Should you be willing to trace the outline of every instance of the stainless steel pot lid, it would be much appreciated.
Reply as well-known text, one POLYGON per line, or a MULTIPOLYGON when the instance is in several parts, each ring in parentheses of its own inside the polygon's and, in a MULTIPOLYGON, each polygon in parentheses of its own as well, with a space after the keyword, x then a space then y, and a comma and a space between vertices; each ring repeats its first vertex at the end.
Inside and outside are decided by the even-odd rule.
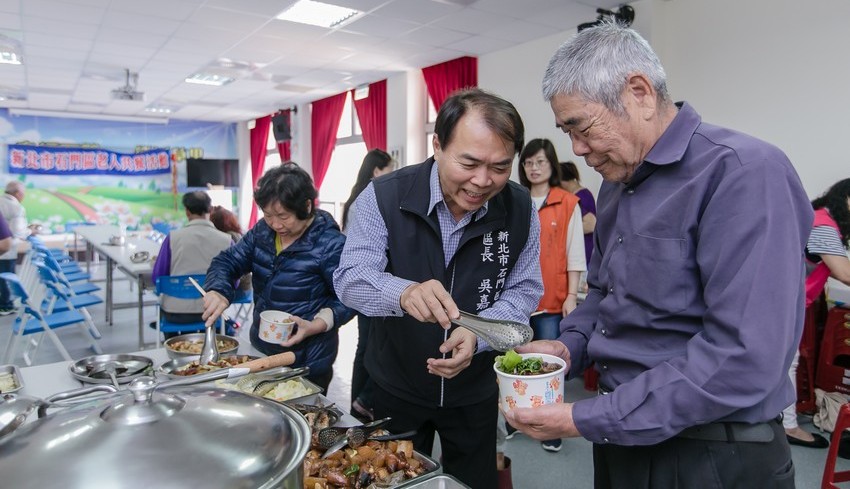
POLYGON ((205 386, 178 386, 155 390, 153 378, 146 377, 130 383, 130 392, 122 391, 105 400, 93 401, 55 412, 22 427, 0 440, 0 470, 4 487, 70 488, 106 487, 173 488, 202 487, 257 488, 278 487, 287 474, 300 469, 303 458, 309 448, 309 428, 303 416, 287 406, 237 392, 205 386))

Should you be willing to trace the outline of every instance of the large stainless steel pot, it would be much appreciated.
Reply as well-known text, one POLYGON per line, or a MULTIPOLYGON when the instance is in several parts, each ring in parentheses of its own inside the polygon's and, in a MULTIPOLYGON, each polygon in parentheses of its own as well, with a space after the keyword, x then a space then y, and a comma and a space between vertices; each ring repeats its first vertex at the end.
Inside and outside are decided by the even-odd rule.
MULTIPOLYGON (((157 384, 151 377, 135 379, 127 390, 82 402, 62 410, 50 413, 18 428, 0 439, 0 471, 3 487, 74 488, 108 487, 113 488, 268 488, 301 489, 303 482, 302 461, 310 446, 310 429, 304 417, 292 408, 235 391, 190 384, 228 375, 227 369, 200 376, 157 384)), ((56 405, 55 399, 31 401, 44 414, 45 409, 56 405)), ((15 394, 9 394, 0 401, 0 419, 5 404, 15 406, 15 394)), ((33 411, 19 406, 16 411, 24 416, 33 411)), ((20 401, 33 400, 22 395, 20 401)))

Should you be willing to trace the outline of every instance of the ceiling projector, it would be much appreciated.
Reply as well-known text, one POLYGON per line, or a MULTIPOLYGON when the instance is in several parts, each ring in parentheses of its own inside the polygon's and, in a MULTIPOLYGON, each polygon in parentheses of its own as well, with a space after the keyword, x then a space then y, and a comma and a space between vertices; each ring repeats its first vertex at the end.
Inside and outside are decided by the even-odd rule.
POLYGON ((125 85, 117 88, 111 91, 111 95, 113 100, 138 101, 144 101, 144 92, 137 91, 138 77, 138 73, 130 73, 129 69, 125 69, 126 76, 125 85))

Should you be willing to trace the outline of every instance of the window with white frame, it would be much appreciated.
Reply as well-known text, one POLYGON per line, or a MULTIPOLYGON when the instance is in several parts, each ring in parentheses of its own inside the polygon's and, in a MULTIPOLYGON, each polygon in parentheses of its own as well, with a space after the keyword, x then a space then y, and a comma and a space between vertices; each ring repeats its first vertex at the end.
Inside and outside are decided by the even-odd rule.
POLYGON ((432 140, 435 133, 435 123, 437 116, 437 111, 430 96, 426 93, 425 97, 427 105, 425 127, 425 142, 426 158, 433 156, 434 153, 432 140))

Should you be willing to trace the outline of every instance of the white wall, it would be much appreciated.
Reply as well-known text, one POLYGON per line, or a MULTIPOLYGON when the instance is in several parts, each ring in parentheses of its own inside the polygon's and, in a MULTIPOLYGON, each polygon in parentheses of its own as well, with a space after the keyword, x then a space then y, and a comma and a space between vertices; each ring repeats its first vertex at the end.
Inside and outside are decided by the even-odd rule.
MULTIPOLYGON (((786 152, 794 164, 809 195, 815 197, 837 180, 850 177, 850 159, 844 153, 844 140, 850 129, 845 113, 850 106, 850 91, 846 87, 850 74, 850 30, 844 25, 850 17, 850 3, 843 0, 822 0, 815 2, 780 0, 643 0, 632 3, 636 11, 635 28, 647 38, 658 53, 667 71, 670 91, 674 100, 687 100, 701 113, 705 121, 746 132, 775 144, 786 152)), ((479 85, 512 101, 520 112, 526 125, 526 138, 543 137, 553 140, 561 160, 573 157, 567 138, 554 128, 553 116, 540 94, 540 81, 549 58, 561 43, 576 32, 573 21, 563 33, 479 57, 479 85)), ((595 192, 602 180, 584 165, 578 164, 585 185, 595 192)))

